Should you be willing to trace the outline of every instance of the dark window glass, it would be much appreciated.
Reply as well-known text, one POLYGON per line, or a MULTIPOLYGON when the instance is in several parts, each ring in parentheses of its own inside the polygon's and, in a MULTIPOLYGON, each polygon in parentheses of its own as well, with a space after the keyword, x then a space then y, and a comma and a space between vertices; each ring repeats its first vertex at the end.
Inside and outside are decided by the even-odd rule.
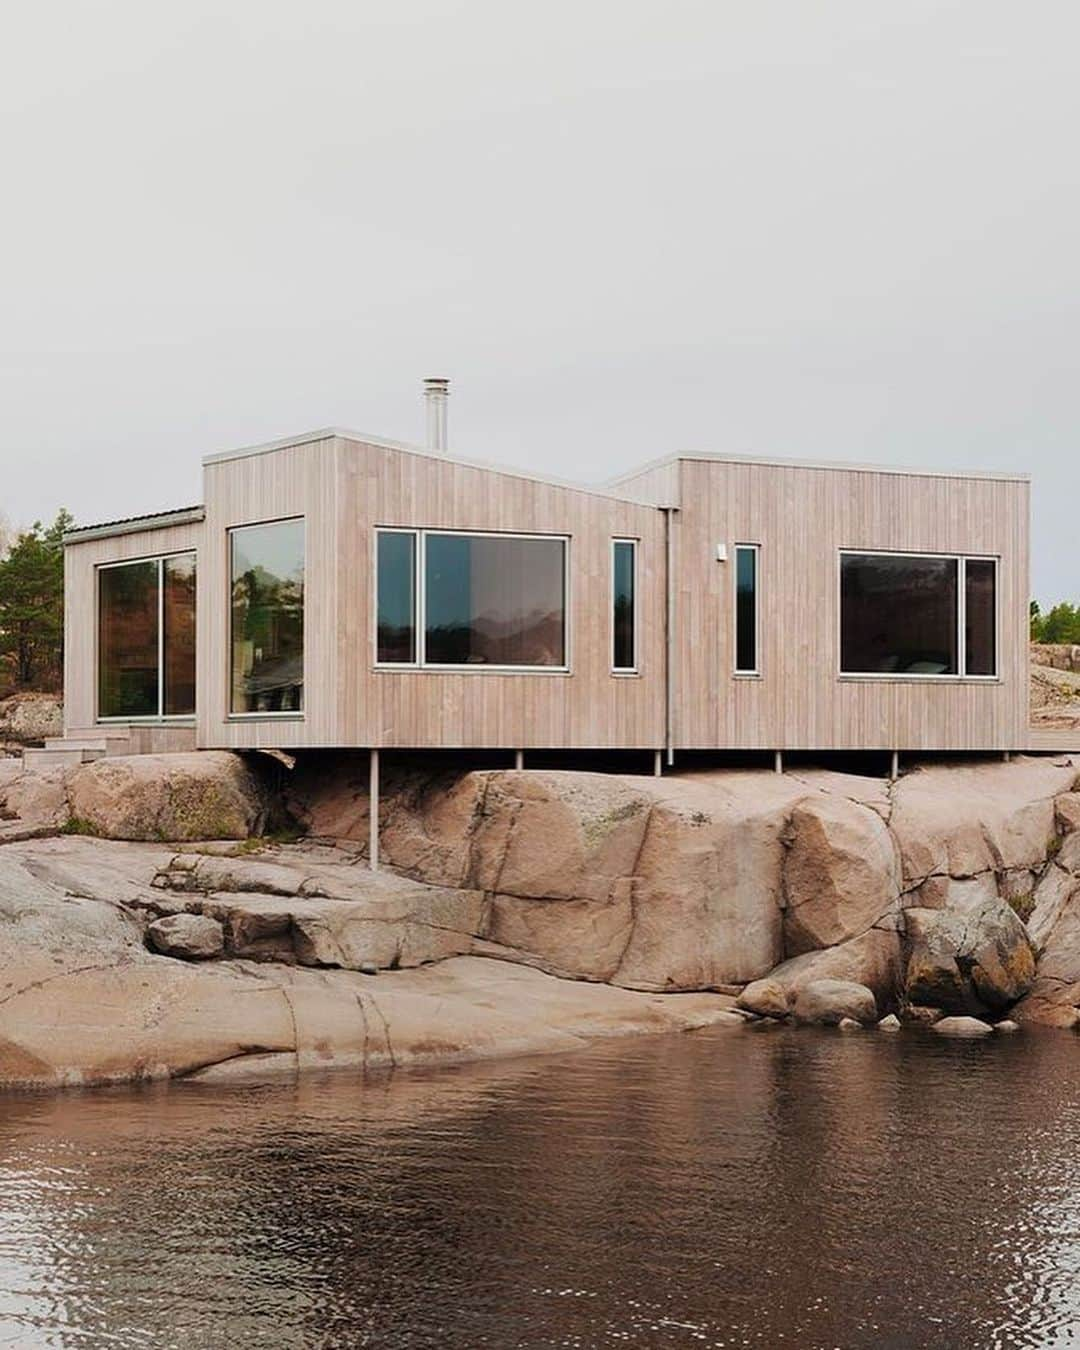
POLYGON ((385 663, 414 663, 416 658, 415 591, 416 535, 409 533, 386 532, 377 535, 377 661, 385 663))
POLYGON ((98 574, 99 598, 99 717, 130 717, 157 716, 159 711, 159 617, 158 562, 153 560, 100 569, 98 574))
POLYGON ((470 536, 432 533, 425 538, 425 660, 427 664, 561 667, 565 665, 565 540, 470 536))
POLYGON ((164 558, 163 563, 164 689, 164 715, 193 715, 195 710, 196 635, 195 629, 196 609, 196 571, 194 554, 164 558))
POLYGON ((757 574, 758 550, 752 547, 736 547, 736 671, 743 673, 757 673, 757 574))
POLYGON ((958 560, 894 555, 842 555, 841 566, 841 669, 846 673, 937 675, 958 674, 958 560))
POLYGON ((233 713, 299 711, 303 705, 304 543, 303 519, 236 529, 231 532, 231 709, 233 713))
POLYGON ((989 560, 968 560, 966 564, 966 674, 976 676, 996 676, 997 639, 996 628, 996 564, 989 560))
POLYGON ((636 546, 633 541, 616 541, 613 546, 613 602, 614 606, 613 667, 617 670, 634 670, 636 666, 635 639, 635 568, 636 546))

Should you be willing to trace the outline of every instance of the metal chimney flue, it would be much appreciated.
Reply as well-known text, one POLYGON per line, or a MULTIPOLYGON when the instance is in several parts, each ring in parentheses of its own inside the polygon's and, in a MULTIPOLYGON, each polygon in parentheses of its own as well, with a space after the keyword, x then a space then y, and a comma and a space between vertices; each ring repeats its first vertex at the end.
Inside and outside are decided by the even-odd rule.
POLYGON ((449 380, 445 378, 425 378, 424 385, 427 429, 426 448, 433 453, 445 454, 447 450, 447 419, 449 380))

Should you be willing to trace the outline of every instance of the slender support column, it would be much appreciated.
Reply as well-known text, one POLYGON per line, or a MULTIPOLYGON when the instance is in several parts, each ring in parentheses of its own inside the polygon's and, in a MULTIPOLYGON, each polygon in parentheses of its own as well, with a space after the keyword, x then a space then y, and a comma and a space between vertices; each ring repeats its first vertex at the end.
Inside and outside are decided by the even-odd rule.
POLYGON ((1007 764, 1011 762, 1011 752, 1005 751, 1003 754, 1003 761, 1007 764))
POLYGON ((520 771, 524 770, 524 752, 521 748, 515 751, 515 757, 514 764, 515 770, 520 771))
POLYGON ((380 762, 378 749, 370 749, 369 756, 369 865, 371 872, 379 871, 379 840, 380 762))
POLYGON ((782 751, 775 751, 774 764, 775 774, 782 775, 784 771, 783 755, 782 751))
POLYGON ((654 767, 653 772, 655 777, 661 777, 663 770, 663 753, 661 749, 654 750, 654 767))
POLYGON ((890 782, 896 782, 900 776, 899 759, 899 751, 893 751, 892 754, 890 770, 890 782))

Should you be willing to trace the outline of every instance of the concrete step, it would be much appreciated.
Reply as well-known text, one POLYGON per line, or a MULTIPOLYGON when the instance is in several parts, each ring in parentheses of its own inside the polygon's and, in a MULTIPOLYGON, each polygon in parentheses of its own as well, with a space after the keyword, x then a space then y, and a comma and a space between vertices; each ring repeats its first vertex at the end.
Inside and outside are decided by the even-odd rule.
POLYGON ((98 750, 106 754, 119 743, 115 738, 95 737, 83 737, 51 737, 45 739, 44 746, 45 750, 98 750))
POLYGON ((67 728, 63 737, 48 738, 58 744, 62 741, 83 740, 104 740, 112 744, 121 745, 126 744, 130 741, 132 732, 131 727, 127 724, 118 726, 111 725, 107 726, 73 727, 67 728))
POLYGON ((68 767, 90 762, 105 757, 106 749, 66 748, 27 748, 23 753, 22 761, 25 768, 68 767))

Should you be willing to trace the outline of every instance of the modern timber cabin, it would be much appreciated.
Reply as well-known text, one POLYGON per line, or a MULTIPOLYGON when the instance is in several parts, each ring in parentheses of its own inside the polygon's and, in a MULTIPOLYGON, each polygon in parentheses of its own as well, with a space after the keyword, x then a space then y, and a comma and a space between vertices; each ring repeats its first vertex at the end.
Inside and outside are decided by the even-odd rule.
POLYGON ((514 752, 631 749, 654 752, 656 769, 687 751, 787 751, 1008 752, 1030 749, 1028 677, 1029 483, 1025 476, 804 463, 712 454, 675 455, 600 487, 579 486, 446 454, 446 381, 427 381, 429 446, 419 449, 337 429, 207 457, 202 506, 73 530, 66 539, 65 739, 50 744, 54 755, 76 758, 117 750, 358 748, 380 750, 466 749, 514 752))

